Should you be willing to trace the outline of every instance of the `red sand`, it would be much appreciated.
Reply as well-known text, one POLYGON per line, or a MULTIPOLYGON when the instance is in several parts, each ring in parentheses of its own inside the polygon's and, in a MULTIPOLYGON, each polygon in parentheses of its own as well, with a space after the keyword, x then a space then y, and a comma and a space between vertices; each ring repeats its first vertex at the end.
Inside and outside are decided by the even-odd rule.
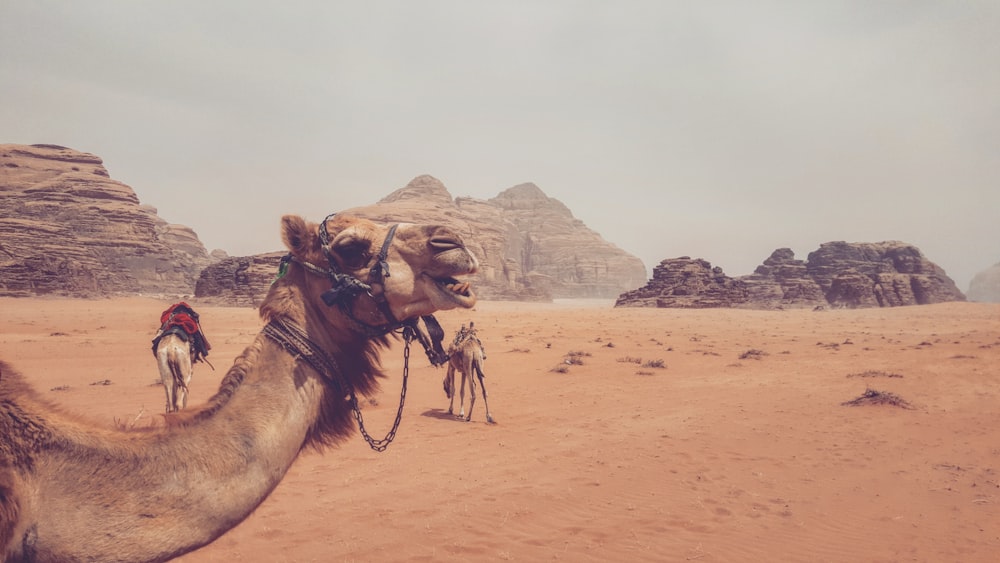
MULTIPOLYGON (((177 560, 186 562, 479 561, 996 561, 1000 544, 1000 305, 959 303, 877 310, 779 311, 612 309, 609 303, 580 302, 548 304, 482 302, 473 310, 437 314, 450 336, 461 324, 474 320, 487 350, 486 375, 495 425, 486 424, 481 398, 469 424, 449 418, 441 383, 445 369, 431 367, 420 349, 413 350, 409 393, 397 438, 384 453, 372 452, 359 435, 336 450, 302 455, 270 498, 249 519, 207 547, 177 560), (843 406, 869 389, 894 394, 913 406, 843 406), (575 352, 582 364, 564 363, 575 352)), ((149 344, 167 301, 133 298, 108 300, 0 299, 0 354, 48 397, 105 425, 159 416, 166 402, 149 344)), ((215 370, 196 365, 189 406, 203 402, 260 326, 255 310, 201 306, 193 300, 211 344, 215 370)), ((383 357, 389 376, 375 405, 364 406, 369 433, 382 438, 395 416, 402 365, 401 342, 383 357)))

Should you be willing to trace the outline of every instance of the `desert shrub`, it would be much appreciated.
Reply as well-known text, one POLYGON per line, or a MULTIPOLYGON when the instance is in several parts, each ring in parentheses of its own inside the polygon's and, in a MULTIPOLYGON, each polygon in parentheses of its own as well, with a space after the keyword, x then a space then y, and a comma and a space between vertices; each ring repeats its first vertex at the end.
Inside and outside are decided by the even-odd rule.
POLYGON ((642 362, 641 358, 636 358, 629 356, 625 356, 627 357, 618 358, 616 361, 620 363, 630 363, 641 364, 642 362))
POLYGON ((903 378, 903 376, 899 374, 892 373, 888 373, 884 371, 876 370, 865 370, 867 371, 851 374, 849 374, 845 377, 851 378, 855 377, 870 378, 875 377, 898 378, 903 378))
POLYGON ((567 365, 563 364, 559 364, 551 369, 550 371, 552 372, 559 373, 567 373, 569 369, 567 365))
POLYGON ((880 391, 870 388, 866 388, 865 392, 860 396, 852 400, 841 403, 844 406, 881 405, 889 405, 909 409, 913 408, 908 402, 897 395, 889 392, 880 391))
POLYGON ((753 359, 760 360, 763 356, 768 355, 764 351, 756 349, 750 349, 740 355, 739 359, 743 360, 748 359, 753 359))
POLYGON ((661 358, 656 360, 650 360, 645 362, 641 367, 648 368, 659 368, 661 369, 666 367, 664 362, 661 358))

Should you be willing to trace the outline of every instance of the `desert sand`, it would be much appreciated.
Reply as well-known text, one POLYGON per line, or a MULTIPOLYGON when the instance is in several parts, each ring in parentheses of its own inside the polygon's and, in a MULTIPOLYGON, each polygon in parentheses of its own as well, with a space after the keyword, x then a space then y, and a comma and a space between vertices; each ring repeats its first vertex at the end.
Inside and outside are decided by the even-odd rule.
MULTIPOLYGON (((486 372, 490 406, 498 424, 487 424, 481 398, 468 424, 449 417, 441 383, 445 369, 431 366, 420 348, 413 349, 404 415, 394 442, 379 454, 358 437, 322 453, 305 451, 270 498, 247 520, 209 546, 178 559, 183 562, 496 561, 997 561, 1000 549, 1000 304, 955 303, 887 309, 810 311, 615 309, 607 302, 576 301, 547 304, 481 302, 472 310, 442 312, 436 315, 450 335, 464 323, 474 321, 487 350, 486 372), (867 393, 887 403, 848 405, 867 393)), ((165 399, 150 346, 161 313, 172 301, 148 298, 87 299, 0 299, 0 354, 49 398, 103 426, 143 424, 162 415, 165 399)), ((206 401, 238 353, 251 341, 261 326, 254 309, 213 307, 189 300, 201 315, 215 369, 196 364, 189 407, 206 401)), ((364 405, 365 426, 378 439, 390 429, 398 403, 404 354, 401 340, 382 356, 387 375, 380 394, 364 405)))

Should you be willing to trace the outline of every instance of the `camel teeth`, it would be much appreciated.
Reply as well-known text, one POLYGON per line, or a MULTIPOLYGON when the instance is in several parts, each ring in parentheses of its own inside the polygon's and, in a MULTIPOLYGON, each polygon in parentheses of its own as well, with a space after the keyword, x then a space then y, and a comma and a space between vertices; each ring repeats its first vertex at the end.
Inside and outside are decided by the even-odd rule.
POLYGON ((471 285, 469 282, 457 282, 444 285, 445 288, 454 293, 461 295, 468 296, 471 285))

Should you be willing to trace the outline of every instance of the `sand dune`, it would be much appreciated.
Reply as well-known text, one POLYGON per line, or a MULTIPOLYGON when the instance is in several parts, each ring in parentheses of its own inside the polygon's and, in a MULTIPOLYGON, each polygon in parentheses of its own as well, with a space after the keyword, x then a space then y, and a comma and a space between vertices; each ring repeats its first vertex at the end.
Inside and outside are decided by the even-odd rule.
MULTIPOLYGON (((303 454, 271 497, 249 519, 211 545, 178 559, 185 562, 281 561, 996 561, 1000 540, 1000 304, 956 303, 880 310, 780 311, 612 309, 608 303, 571 301, 548 304, 481 302, 474 310, 437 314, 448 333, 474 320, 487 349, 486 375, 495 425, 487 425, 481 401, 467 424, 450 418, 441 385, 444 368, 435 368, 415 349, 403 420, 395 440, 383 454, 372 451, 359 436, 335 450, 303 454), (899 404, 844 404, 867 393, 899 404)), ((0 354, 50 398, 105 425, 143 421, 161 414, 165 399, 149 344, 166 301, 133 298, 108 300, 0 299, 0 354)), ((191 302, 200 313, 216 370, 196 365, 190 405, 211 396, 229 364, 260 329, 255 310, 209 307, 191 302)), ((363 409, 370 434, 382 437, 395 417, 402 366, 401 342, 383 358, 389 375, 377 400, 363 409)))

